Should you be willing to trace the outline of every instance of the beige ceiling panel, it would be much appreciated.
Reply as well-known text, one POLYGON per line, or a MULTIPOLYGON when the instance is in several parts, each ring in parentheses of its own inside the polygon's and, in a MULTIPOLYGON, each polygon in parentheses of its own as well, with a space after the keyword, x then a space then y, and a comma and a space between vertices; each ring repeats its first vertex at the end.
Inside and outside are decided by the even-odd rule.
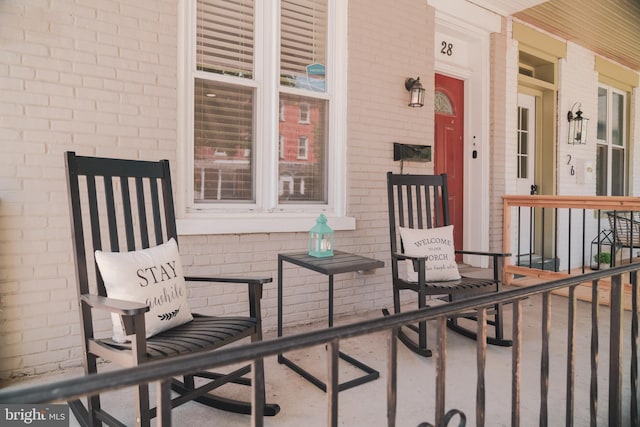
POLYGON ((584 0, 578 3, 574 0, 551 0, 522 11, 516 12, 513 16, 540 29, 582 46, 604 57, 637 71, 640 71, 640 0, 584 0))

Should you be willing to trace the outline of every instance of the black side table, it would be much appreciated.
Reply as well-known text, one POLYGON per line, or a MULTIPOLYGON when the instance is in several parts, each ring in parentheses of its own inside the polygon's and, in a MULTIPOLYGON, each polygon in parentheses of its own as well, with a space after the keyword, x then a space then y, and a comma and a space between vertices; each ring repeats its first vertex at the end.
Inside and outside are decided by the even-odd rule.
MULTIPOLYGON (((287 262, 328 276, 328 328, 333 326, 334 274, 361 271, 365 271, 384 267, 384 262, 370 258, 340 251, 334 251, 334 256, 322 258, 313 257, 304 252, 278 255, 278 337, 282 337, 283 327, 283 262, 287 262)), ((338 392, 379 378, 379 372, 350 356, 339 351, 339 357, 346 362, 363 371, 366 375, 339 384, 338 392)), ((326 384, 294 362, 282 354, 278 354, 278 362, 287 366, 315 385, 326 393, 327 388, 326 384)))

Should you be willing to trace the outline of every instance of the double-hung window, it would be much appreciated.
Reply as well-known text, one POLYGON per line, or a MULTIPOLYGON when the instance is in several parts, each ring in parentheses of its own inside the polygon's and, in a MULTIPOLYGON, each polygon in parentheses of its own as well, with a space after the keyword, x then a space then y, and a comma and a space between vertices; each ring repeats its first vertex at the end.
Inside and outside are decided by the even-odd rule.
MULTIPOLYGON (((247 221, 264 220, 264 231, 293 231, 296 227, 290 218, 315 217, 320 211, 339 219, 345 215, 345 187, 346 47, 346 2, 339 0, 191 0, 186 2, 185 29, 190 35, 185 43, 185 101, 188 117, 185 121, 184 150, 186 161, 184 208, 187 218, 226 218, 225 232, 254 231, 253 227, 246 227, 247 221), (283 182, 287 182, 287 191, 283 191, 283 182)), ((300 229, 309 228, 306 219, 300 229)))
POLYGON ((627 169, 627 98, 626 93, 609 86, 601 85, 598 89, 597 151, 596 162, 596 195, 611 196, 619 196, 626 195, 627 169))
POLYGON ((306 136, 302 136, 298 138, 298 153, 297 158, 301 160, 304 160, 308 158, 308 148, 309 140, 306 136))

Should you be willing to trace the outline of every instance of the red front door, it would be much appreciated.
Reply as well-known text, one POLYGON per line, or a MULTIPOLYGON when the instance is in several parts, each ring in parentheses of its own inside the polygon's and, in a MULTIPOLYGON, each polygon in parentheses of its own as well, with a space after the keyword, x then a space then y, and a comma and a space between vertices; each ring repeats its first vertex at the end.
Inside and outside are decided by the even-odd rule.
MULTIPOLYGON (((450 217, 454 227, 454 244, 456 248, 462 249, 463 226, 463 179, 464 175, 463 150, 464 107, 464 81, 442 75, 435 74, 435 124, 434 147, 434 168, 436 174, 446 173, 448 182, 450 217)), ((462 260, 459 255, 456 260, 462 260)))

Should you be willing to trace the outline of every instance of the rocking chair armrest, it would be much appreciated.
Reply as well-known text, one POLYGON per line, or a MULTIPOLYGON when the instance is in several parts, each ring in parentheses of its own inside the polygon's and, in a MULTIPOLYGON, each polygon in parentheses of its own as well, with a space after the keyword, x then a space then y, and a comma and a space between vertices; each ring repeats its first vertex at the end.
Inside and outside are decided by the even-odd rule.
POLYGON ((400 262, 398 261, 408 260, 412 262, 414 267, 414 269, 418 269, 421 261, 422 261, 423 265, 427 257, 421 256, 416 256, 399 253, 392 253, 391 256, 393 261, 400 262))
POLYGON ((457 254, 474 255, 486 256, 490 256, 495 258, 500 257, 509 257, 513 254, 509 253, 488 252, 482 251, 477 251, 459 250, 455 250, 456 255, 457 254))
POLYGON ((636 225, 640 224, 640 222, 637 218, 636 220, 637 217, 632 214, 630 218, 627 218, 631 224, 636 225))
MULTIPOLYGON (((495 258, 500 257, 507 257, 511 256, 511 253, 500 253, 477 251, 455 250, 455 254, 479 255, 484 256, 491 256, 495 258)), ((414 256, 400 253, 392 253, 392 258, 399 260, 403 260, 407 259, 412 260, 417 260, 425 257, 418 256, 414 256)))
POLYGON ((195 276, 185 276, 185 281, 198 282, 208 282, 229 283, 233 283, 255 285, 260 285, 272 282, 272 277, 254 277, 250 278, 244 277, 217 277, 195 276))
POLYGON ((616 219, 625 221, 636 224, 640 223, 640 219, 639 221, 637 211, 607 211, 606 214, 611 219, 616 219))
POLYGON ((84 294, 80 297, 82 302, 93 308, 102 310, 121 315, 132 316, 146 313, 150 310, 149 306, 143 303, 105 297, 97 295, 88 294, 84 294))
POLYGON ((402 260, 416 260, 423 257, 418 256, 414 256, 408 255, 401 253, 392 253, 391 256, 393 259, 402 260))
POLYGON ((212 277, 190 276, 186 276, 184 280, 192 282, 227 283, 244 284, 248 284, 249 300, 249 312, 250 316, 256 318, 261 323, 261 312, 260 301, 262 297, 263 288, 263 284, 272 282, 272 277, 256 277, 250 278, 244 277, 212 277))

